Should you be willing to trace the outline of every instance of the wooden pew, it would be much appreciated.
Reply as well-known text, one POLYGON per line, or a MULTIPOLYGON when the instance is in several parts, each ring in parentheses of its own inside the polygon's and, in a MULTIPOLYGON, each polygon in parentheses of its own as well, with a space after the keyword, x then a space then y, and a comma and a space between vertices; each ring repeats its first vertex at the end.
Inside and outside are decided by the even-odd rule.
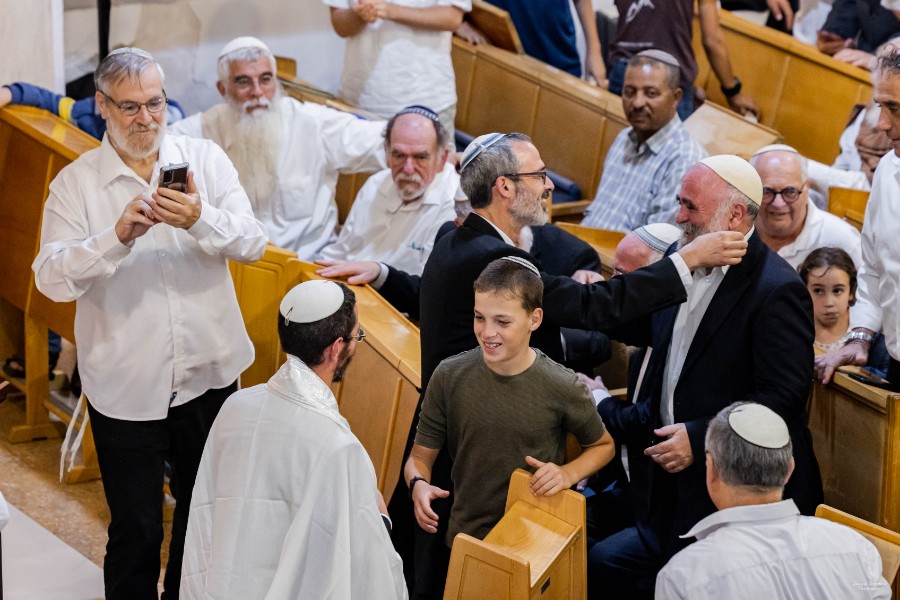
MULTIPOLYGON (((356 353, 342 381, 333 386, 341 413, 348 421, 352 430, 366 449, 374 465, 380 490, 386 499, 392 495, 402 468, 402 459, 408 434, 418 401, 421 381, 421 370, 419 330, 369 286, 352 286, 357 298, 360 323, 367 335, 365 343, 357 345, 356 353)), ((316 266, 296 260, 290 262, 291 272, 297 275, 291 285, 307 280, 320 278, 315 272, 316 266)))
MULTIPOLYGON (((838 372, 830 385, 814 384, 809 407, 810 418, 809 424, 819 465, 822 473, 826 503, 861 518, 900 533, 900 395, 860 383, 852 379, 844 372, 838 372)), ((852 367, 845 367, 841 371, 853 371, 852 367)))
POLYGON ((619 97, 526 55, 517 55, 492 46, 475 46, 455 37, 451 54, 456 75, 458 100, 456 124, 457 128, 475 136, 491 132, 521 132, 531 136, 548 168, 580 185, 584 197, 593 197, 601 177, 604 157, 617 134, 628 126, 619 97))
POLYGON ((863 223, 869 196, 869 192, 844 188, 833 187, 829 189, 827 205, 828 211, 846 221, 861 231, 863 223))
POLYGON ((883 569, 882 575, 891 587, 894 599, 900 597, 900 554, 900 534, 826 505, 822 504, 817 507, 815 516, 841 524, 854 529, 874 545, 881 556, 883 569))
MULTIPOLYGON (((804 155, 826 164, 831 164, 839 152, 838 141, 854 104, 866 102, 871 96, 872 88, 869 72, 847 65, 788 35, 748 21, 725 11, 720 11, 721 24, 735 73, 741 78, 745 91, 754 97, 762 111, 762 123, 780 132, 788 144, 796 148, 804 155)), ((695 15, 693 45, 699 68, 695 86, 703 89, 708 98, 722 106, 727 106, 718 81, 712 72, 702 46, 698 20, 695 15)))
POLYGON ((518 54, 525 53, 517 31, 507 11, 482 0, 473 0, 471 11, 465 15, 465 20, 469 22, 484 33, 490 43, 499 48, 518 54))
POLYGON ((758 149, 770 144, 783 143, 783 137, 775 130, 760 124, 748 121, 731 111, 711 102, 705 102, 684 123, 687 130, 711 155, 726 154, 735 154, 748 160, 758 149))
POLYGON ((0 350, 4 357, 24 348, 27 368, 25 380, 11 379, 12 384, 26 394, 26 424, 12 428, 9 439, 12 443, 57 436, 61 433, 59 424, 51 422, 46 407, 49 403, 47 327, 51 327, 69 340, 73 340, 74 303, 53 303, 39 292, 34 285, 31 264, 38 250, 43 205, 50 183, 60 170, 84 152, 97 146, 97 141, 64 121, 42 110, 17 106, 0 109, 0 234, 4 247, 4 260, 0 262, 0 277, 4 282, 0 294, 4 301, 2 305, 4 335, 0 350))
POLYGON ((562 229, 572 234, 592 246, 601 258, 603 276, 607 278, 611 277, 615 251, 617 244, 627 235, 621 232, 594 228, 570 223, 561 222, 557 222, 556 225, 562 229))
POLYGON ((529 486, 530 474, 519 468, 512 474, 504 516, 483 541, 464 534, 457 535, 453 542, 444 600, 479 600, 483 598, 498 600, 580 600, 586 598, 586 563, 585 498, 569 489, 549 497, 536 497, 531 494, 529 486))

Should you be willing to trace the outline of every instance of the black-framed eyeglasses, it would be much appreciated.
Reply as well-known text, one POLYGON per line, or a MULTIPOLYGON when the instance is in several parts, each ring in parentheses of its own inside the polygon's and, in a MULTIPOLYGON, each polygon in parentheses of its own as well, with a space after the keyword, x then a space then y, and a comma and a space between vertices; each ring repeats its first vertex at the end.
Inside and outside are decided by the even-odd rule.
POLYGON ((797 201, 802 193, 802 189, 791 186, 778 190, 766 187, 763 188, 762 199, 763 204, 772 202, 777 195, 781 195, 785 203, 789 204, 797 201))
POLYGON ((127 100, 120 103, 115 101, 112 97, 105 93, 101 92, 110 103, 118 109, 123 116, 132 116, 137 115, 140 111, 141 107, 145 106, 150 114, 157 114, 161 112, 165 109, 167 102, 166 96, 152 98, 146 102, 142 103, 127 100))
POLYGON ((547 174, 547 170, 542 170, 542 171, 519 173, 503 174, 503 176, 514 180, 521 177, 541 177, 542 181, 542 184, 546 184, 547 174))
POLYGON ((358 333, 354 335, 346 336, 344 339, 348 341, 351 340, 355 340, 359 343, 361 343, 365 340, 366 336, 365 332, 362 328, 358 328, 358 333))

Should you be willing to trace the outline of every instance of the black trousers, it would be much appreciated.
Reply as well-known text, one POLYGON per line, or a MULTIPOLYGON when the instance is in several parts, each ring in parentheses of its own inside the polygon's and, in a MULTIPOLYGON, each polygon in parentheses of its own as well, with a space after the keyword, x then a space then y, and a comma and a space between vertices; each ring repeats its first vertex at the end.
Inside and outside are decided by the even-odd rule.
POLYGON ((104 578, 106 598, 112 600, 156 600, 160 568, 160 548, 163 538, 162 509, 162 491, 165 463, 171 465, 171 487, 177 501, 173 520, 168 562, 164 579, 163 599, 173 600, 178 598, 185 535, 192 492, 205 442, 214 420, 226 398, 236 390, 236 383, 224 388, 211 390, 183 405, 170 408, 166 419, 149 421, 131 421, 109 418, 88 405, 105 495, 111 514, 106 555, 104 561, 104 578))

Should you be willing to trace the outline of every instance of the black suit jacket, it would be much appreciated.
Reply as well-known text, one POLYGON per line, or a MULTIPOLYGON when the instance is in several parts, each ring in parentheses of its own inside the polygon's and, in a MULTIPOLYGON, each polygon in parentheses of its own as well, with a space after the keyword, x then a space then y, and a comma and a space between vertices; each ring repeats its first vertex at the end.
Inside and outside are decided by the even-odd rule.
POLYGON ((698 521, 716 510, 708 495, 705 482, 705 433, 709 420, 721 409, 736 401, 754 401, 769 407, 785 419, 791 434, 796 467, 784 494, 794 499, 803 514, 812 514, 823 498, 821 478, 813 450, 806 409, 812 378, 814 329, 811 297, 796 272, 781 258, 766 247, 755 231, 749 240, 748 252, 740 264, 730 267, 700 323, 674 391, 674 421, 686 425, 693 454, 693 464, 679 474, 669 474, 643 455, 643 450, 658 441, 651 432, 661 426, 660 405, 664 372, 678 307, 670 307, 633 322, 618 334, 631 344, 654 347, 636 404, 607 400, 600 405, 600 413, 613 438, 628 444, 632 492, 635 503, 637 523, 646 542, 659 544, 664 555, 671 555, 685 544, 677 539, 698 521))
MULTIPOLYGON (((493 226, 475 213, 469 215, 463 224, 437 241, 420 278, 391 268, 387 280, 379 291, 391 303, 402 308, 412 298, 418 297, 422 348, 422 389, 426 387, 434 368, 444 359, 477 346, 473 330, 474 281, 490 262, 504 256, 519 256, 532 262, 540 269, 542 265, 529 254, 504 242, 493 226)), ((542 273, 544 288, 544 322, 532 335, 532 345, 559 362, 562 358, 559 327, 606 329, 618 326, 642 314, 681 302, 687 296, 673 261, 663 260, 628 275, 589 285, 582 285, 567 277, 542 273)))

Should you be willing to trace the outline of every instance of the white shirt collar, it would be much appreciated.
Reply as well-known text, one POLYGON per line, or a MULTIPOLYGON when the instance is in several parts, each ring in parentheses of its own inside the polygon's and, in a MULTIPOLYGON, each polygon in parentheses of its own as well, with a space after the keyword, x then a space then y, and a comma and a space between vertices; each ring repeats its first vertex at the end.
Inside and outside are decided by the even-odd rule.
POLYGON ((512 239, 491 221, 487 218, 482 215, 477 213, 472 213, 483 219, 494 228, 501 237, 504 242, 512 246, 516 246, 512 239))
POLYGON ((706 537, 719 528, 733 524, 753 524, 768 521, 773 521, 791 518, 800 514, 799 510, 792 499, 788 499, 779 502, 765 504, 734 507, 718 511, 706 517, 700 521, 685 534, 679 537, 684 538, 696 537, 698 540, 706 537))
POLYGON ((287 360, 266 384, 267 391, 290 401, 301 405, 330 419, 349 430, 348 422, 340 415, 336 400, 330 387, 300 359, 288 353, 287 360))

